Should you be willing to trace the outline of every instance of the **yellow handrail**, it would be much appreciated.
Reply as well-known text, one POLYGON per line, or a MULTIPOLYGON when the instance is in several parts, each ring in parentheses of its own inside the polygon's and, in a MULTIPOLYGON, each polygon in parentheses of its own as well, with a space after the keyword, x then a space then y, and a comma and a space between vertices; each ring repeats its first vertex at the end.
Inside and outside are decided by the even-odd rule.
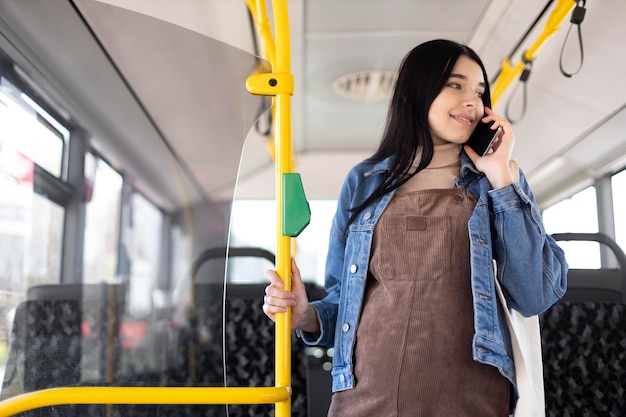
POLYGON ((532 45, 524 52, 522 60, 513 66, 508 58, 503 61, 501 69, 497 79, 492 88, 491 94, 492 102, 492 107, 495 107, 499 99, 511 83, 517 79, 523 70, 527 62, 532 62, 545 44, 559 29, 564 20, 577 4, 575 0, 559 0, 549 18, 542 32, 532 45))
POLYGON ((289 388, 275 387, 259 387, 252 388, 244 387, 103 387, 72 387, 41 390, 15 396, 0 403, 0 416, 6 417, 29 410, 48 406, 74 404, 200 404, 204 405, 213 404, 268 404, 288 401, 291 394, 289 388))
MULTIPOLYGON (((289 417, 291 413, 291 311, 277 315, 276 324, 275 370, 276 380, 274 387, 78 387, 58 388, 31 392, 13 397, 0 402, 0 417, 7 417, 20 412, 48 406, 72 404, 268 404, 275 403, 275 417, 289 417)), ((268 45, 269 57, 275 52, 275 59, 272 63, 274 72, 267 74, 257 74, 248 78, 246 85, 249 91, 254 94, 275 96, 277 157, 276 162, 277 236, 276 268, 278 273, 283 279, 286 290, 291 290, 291 280, 283 278, 291 276, 291 237, 282 233, 281 226, 284 215, 283 208, 282 178, 284 173, 290 173, 292 165, 290 97, 293 93, 293 76, 290 72, 290 47, 288 17, 286 0, 271 0, 274 13, 276 47, 273 53, 268 45)), ((263 0, 257 0, 256 6, 262 13, 264 9, 263 0)))

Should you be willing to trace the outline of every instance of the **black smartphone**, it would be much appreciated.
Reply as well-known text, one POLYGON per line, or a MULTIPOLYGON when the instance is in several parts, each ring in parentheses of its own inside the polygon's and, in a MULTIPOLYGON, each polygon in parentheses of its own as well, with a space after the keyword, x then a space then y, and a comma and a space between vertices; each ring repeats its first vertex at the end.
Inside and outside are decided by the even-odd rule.
POLYGON ((491 128, 494 123, 494 121, 486 123, 480 121, 468 140, 467 143, 478 155, 483 156, 487 154, 500 132, 500 128, 493 130, 491 128))

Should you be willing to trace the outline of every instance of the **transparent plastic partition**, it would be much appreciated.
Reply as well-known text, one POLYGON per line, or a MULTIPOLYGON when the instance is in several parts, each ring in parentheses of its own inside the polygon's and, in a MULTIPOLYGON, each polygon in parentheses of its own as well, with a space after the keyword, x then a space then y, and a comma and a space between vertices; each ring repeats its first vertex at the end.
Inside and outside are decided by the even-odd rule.
MULTIPOLYGON (((263 259, 267 268, 273 267, 273 253, 255 248, 229 248, 230 219, 237 178, 272 162, 265 145, 271 100, 249 94, 244 81, 257 70, 269 71, 269 65, 247 52, 165 20, 101 2, 77 0, 78 9, 137 101, 128 116, 138 109, 149 117, 148 130, 153 129, 160 140, 143 146, 145 152, 133 152, 134 146, 146 138, 127 137, 128 147, 100 137, 103 158, 108 148, 115 155, 113 167, 126 175, 119 199, 120 224, 116 274, 74 282, 31 285, 26 291, 13 320, 1 399, 29 392, 58 387, 262 387, 274 385, 274 325, 261 312, 265 283, 228 284, 228 265, 248 257, 263 259), (245 166, 240 166, 245 143, 245 166)), ((73 404, 53 406, 26 412, 30 415, 79 416, 244 416, 273 414, 274 405, 201 405, 143 404, 139 401, 129 404, 73 404)), ((306 385, 294 378, 293 415, 306 414, 306 385)), ((107 187, 91 164, 89 176, 94 194, 84 203, 87 210, 94 201, 116 201, 94 195, 107 187)))

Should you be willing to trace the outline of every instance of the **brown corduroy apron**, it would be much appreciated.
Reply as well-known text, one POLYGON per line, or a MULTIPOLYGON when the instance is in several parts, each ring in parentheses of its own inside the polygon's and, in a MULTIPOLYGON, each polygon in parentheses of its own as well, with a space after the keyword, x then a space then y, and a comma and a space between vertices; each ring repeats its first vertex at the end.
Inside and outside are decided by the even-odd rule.
POLYGON ((475 199, 463 190, 454 188, 424 190, 405 193, 398 190, 376 226, 370 263, 370 272, 356 339, 354 355, 356 385, 353 389, 334 393, 329 416, 475 417, 508 417, 510 385, 495 367, 475 362, 472 358, 473 314, 470 278, 469 245, 467 222, 475 206, 475 199))

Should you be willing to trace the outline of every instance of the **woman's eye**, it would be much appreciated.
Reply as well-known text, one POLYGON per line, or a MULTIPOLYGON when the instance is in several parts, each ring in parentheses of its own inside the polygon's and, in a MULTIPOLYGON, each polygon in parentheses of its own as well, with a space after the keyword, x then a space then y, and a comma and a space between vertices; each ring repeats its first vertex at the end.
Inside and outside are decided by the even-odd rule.
POLYGON ((477 97, 482 98, 483 98, 484 94, 484 92, 477 92, 476 95, 477 93, 477 97))
POLYGON ((461 88, 460 84, 456 83, 449 83, 448 86, 455 89, 459 89, 461 88))

